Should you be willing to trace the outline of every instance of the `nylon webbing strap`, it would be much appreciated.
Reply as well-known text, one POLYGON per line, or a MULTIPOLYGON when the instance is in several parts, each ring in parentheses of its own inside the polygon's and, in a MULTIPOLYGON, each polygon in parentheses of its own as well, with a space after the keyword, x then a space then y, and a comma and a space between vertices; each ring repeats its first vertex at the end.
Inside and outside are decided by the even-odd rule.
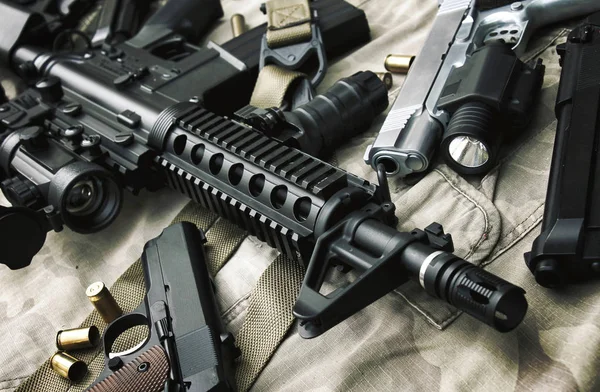
MULTIPOLYGON (((308 0, 271 0, 266 2, 266 9, 268 21, 266 36, 268 46, 272 49, 310 40, 312 36, 311 17, 311 10, 308 0)), ((262 108, 281 107, 288 88, 299 78, 307 76, 302 73, 290 70, 277 65, 267 64, 260 71, 250 103, 254 107, 262 108)))
POLYGON ((260 71, 250 103, 253 106, 264 109, 274 107, 281 107, 288 88, 298 79, 306 76, 302 73, 293 71, 274 65, 267 65, 260 71))
POLYGON ((268 21, 267 36, 267 42, 270 48, 274 48, 291 45, 300 42, 306 41, 310 39, 312 35, 311 24, 311 10, 308 0, 271 0, 266 2, 266 9, 268 21))
MULTIPOLYGON (((188 221, 207 231, 207 238, 212 244, 207 247, 207 258, 211 260, 209 267, 211 271, 218 271, 235 251, 247 235, 237 227, 233 228, 231 223, 222 219, 218 219, 218 216, 195 203, 191 202, 178 214, 173 223, 188 221)), ((59 376, 51 369, 49 359, 23 383, 17 388, 17 392, 76 392, 83 391, 93 382, 103 369, 104 363, 104 354, 99 346, 95 349, 79 350, 70 353, 88 364, 88 375, 79 383, 75 384, 59 376)), ((119 277, 110 290, 124 312, 131 312, 141 303, 145 295, 145 286, 142 266, 139 259, 119 277)), ((122 351, 133 346, 144 339, 147 332, 142 328, 133 328, 120 336, 113 346, 113 351, 122 351)), ((84 328, 95 324, 102 332, 105 328, 106 324, 96 311, 93 311, 80 326, 84 328)))
POLYGON ((240 349, 242 354, 238 361, 236 376, 236 381, 239 391, 245 392, 250 388, 277 348, 294 321, 292 308, 297 298, 303 278, 304 270, 297 262, 280 255, 265 271, 258 281, 250 297, 247 315, 236 339, 236 343, 240 349))

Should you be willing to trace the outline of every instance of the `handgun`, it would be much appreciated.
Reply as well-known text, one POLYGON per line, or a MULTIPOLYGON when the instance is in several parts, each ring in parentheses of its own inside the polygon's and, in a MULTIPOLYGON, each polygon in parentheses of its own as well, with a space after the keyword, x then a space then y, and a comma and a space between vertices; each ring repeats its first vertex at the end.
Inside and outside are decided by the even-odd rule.
POLYGON ((539 90, 544 70, 535 62, 526 66, 517 57, 523 54, 532 35, 540 27, 600 10, 600 3, 596 0, 532 0, 515 2, 493 9, 481 9, 481 0, 446 0, 441 3, 431 31, 408 74, 403 86, 376 139, 367 149, 364 160, 375 169, 380 163, 384 165, 388 175, 401 177, 424 172, 430 167, 435 151, 439 148, 447 163, 462 174, 481 174, 489 170, 497 159, 499 141, 497 137, 509 132, 513 126, 521 129, 529 122, 533 98, 539 90), (489 49, 491 45, 507 46, 513 50, 506 53, 503 48, 489 49), (493 126, 505 119, 509 119, 508 126, 493 126), (445 145, 440 147, 443 134, 445 145))
POLYGON ((558 122, 541 233, 534 241, 531 252, 525 253, 525 261, 539 284, 546 287, 554 287, 600 277, 600 206, 598 196, 600 181, 600 162, 598 154, 598 145, 600 133, 600 123, 598 116, 600 105, 600 71, 596 65, 600 46, 600 12, 591 16, 580 26, 574 29, 568 36, 567 42, 558 46, 557 51, 561 58, 562 71, 555 111, 558 122))
MULTIPOLYGON (((454 243, 439 224, 408 232, 399 232, 383 166, 378 167, 378 186, 321 160, 317 156, 364 130, 388 105, 387 89, 374 72, 360 72, 335 84, 329 91, 291 112, 247 107, 228 117, 220 116, 195 99, 170 100, 162 94, 150 94, 146 86, 154 82, 154 74, 112 75, 109 68, 97 66, 115 61, 100 53, 91 57, 50 53, 26 44, 14 49, 13 65, 32 64, 41 76, 33 87, 0 108, 0 163, 3 191, 14 207, 0 215, 0 226, 8 234, 0 238, 3 251, 0 260, 13 268, 25 267, 44 242, 46 232, 66 226, 80 233, 93 233, 110 225, 119 214, 123 190, 155 189, 165 185, 180 192, 309 268, 294 311, 301 322, 301 336, 314 338, 412 278, 429 293, 452 304, 500 331, 510 331, 522 321, 528 306, 522 289, 452 254, 454 243), (346 287, 326 296, 319 292, 328 271, 336 266, 357 271, 361 275, 346 287), (29 240, 29 246, 15 246, 29 240)), ((193 85, 183 74, 181 84, 193 85)))
POLYGON ((118 318, 109 324, 104 332, 102 339, 105 361, 104 369, 87 391, 94 392, 138 391, 142 392, 177 391, 201 392, 206 391, 235 391, 234 362, 240 351, 235 347, 233 335, 224 329, 215 299, 212 280, 208 270, 203 246, 207 242, 204 233, 188 221, 169 226, 162 234, 145 245, 141 261, 144 273, 146 293, 143 303, 133 311, 118 318), (144 325, 148 327, 148 336, 144 342, 128 351, 120 353, 112 353, 113 344, 121 334, 131 328, 144 325))

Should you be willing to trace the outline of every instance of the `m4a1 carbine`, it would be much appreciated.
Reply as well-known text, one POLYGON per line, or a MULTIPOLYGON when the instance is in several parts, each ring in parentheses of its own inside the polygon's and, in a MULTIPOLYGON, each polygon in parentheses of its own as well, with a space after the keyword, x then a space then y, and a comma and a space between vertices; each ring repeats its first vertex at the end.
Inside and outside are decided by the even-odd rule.
POLYGON ((26 266, 43 243, 47 230, 60 230, 63 224, 76 231, 90 233, 108 226, 119 213, 122 187, 135 191, 167 185, 184 194, 307 266, 307 274, 293 312, 301 321, 300 334, 305 337, 317 336, 413 277, 427 292, 452 304, 500 331, 510 331, 522 321, 528 307, 523 290, 453 255, 452 238, 437 224, 407 233, 398 232, 383 165, 378 166, 380 182, 379 187, 296 149, 312 146, 314 154, 330 149, 368 126, 388 105, 386 88, 373 72, 362 72, 336 83, 330 91, 289 113, 249 108, 240 111, 237 121, 217 115, 194 100, 178 101, 161 94, 150 94, 146 86, 154 82, 155 74, 143 71, 114 76, 114 68, 107 67, 111 54, 50 54, 28 45, 15 49, 12 61, 15 67, 26 64, 41 76, 34 87, 0 108, 0 162, 3 192, 16 208, 4 210, 0 220, 2 260, 12 268, 26 266), (325 296, 319 292, 328 269, 340 265, 357 271, 360 275, 351 284, 325 296))

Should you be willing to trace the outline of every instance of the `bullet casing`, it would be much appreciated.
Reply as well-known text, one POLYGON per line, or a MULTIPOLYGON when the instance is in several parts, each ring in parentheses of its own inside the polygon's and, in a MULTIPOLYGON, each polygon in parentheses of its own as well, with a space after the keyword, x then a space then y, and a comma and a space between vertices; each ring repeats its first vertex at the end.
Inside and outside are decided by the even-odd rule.
POLYGON ((406 74, 409 70, 413 63, 415 59, 415 55, 399 55, 391 54, 386 57, 384 65, 387 71, 394 73, 402 73, 406 74))
POLYGON ((124 313, 108 289, 103 282, 94 282, 86 289, 86 294, 95 308, 107 324, 113 321, 122 315, 124 313))
POLYGON ((86 374, 88 369, 86 363, 66 353, 59 351, 54 354, 50 359, 51 367, 54 371, 62 377, 76 382, 82 380, 86 374))
POLYGON ((243 15, 238 14, 234 14, 231 18, 231 24, 232 32, 234 37, 237 37, 245 33, 246 29, 245 19, 243 15))
POLYGON ((91 326, 86 328, 81 328, 62 330, 57 333, 56 340, 56 345, 59 350, 75 350, 96 347, 100 339, 99 329, 95 326, 91 326))

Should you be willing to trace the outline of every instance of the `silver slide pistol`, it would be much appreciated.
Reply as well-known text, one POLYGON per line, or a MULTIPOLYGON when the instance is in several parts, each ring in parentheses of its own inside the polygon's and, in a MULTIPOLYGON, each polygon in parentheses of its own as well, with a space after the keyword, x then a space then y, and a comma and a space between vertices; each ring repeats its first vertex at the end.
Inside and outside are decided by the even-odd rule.
POLYGON ((487 10, 480 10, 480 0, 440 0, 440 7, 431 31, 420 53, 417 57, 391 110, 373 144, 368 147, 363 159, 376 170, 379 164, 383 164, 388 175, 401 177, 425 171, 431 163, 433 155, 450 120, 450 114, 438 108, 438 101, 449 76, 454 69, 462 67, 473 52, 490 43, 499 41, 510 44, 517 57, 522 55, 533 33, 542 26, 600 11, 600 0, 531 0, 515 2, 509 5, 487 10))

